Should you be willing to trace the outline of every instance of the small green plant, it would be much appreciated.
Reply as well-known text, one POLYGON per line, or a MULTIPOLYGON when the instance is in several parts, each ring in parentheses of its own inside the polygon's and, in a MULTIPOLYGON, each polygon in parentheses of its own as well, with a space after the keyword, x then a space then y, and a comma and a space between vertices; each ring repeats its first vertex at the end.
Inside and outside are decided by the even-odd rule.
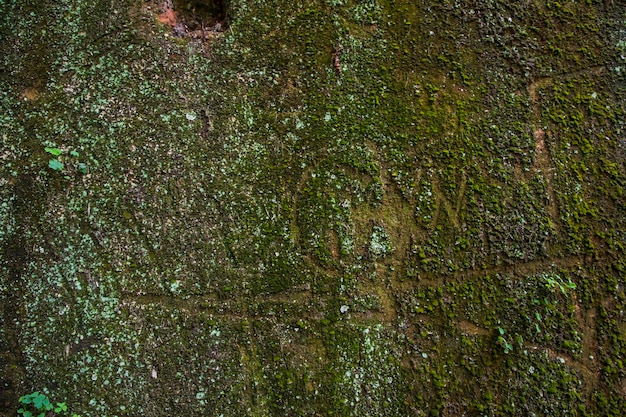
POLYGON ((64 164, 58 160, 56 159, 51 159, 49 162, 49 167, 54 170, 57 171, 62 171, 64 167, 64 164))
MULTIPOLYGON (((52 147, 47 147, 43 149, 48 153, 55 157, 49 160, 48 166, 52 169, 59 172, 64 170, 65 164, 61 161, 59 157, 63 156, 64 151, 58 148, 52 147)), ((68 162, 70 167, 73 167, 81 173, 86 175, 88 172, 87 164, 81 162, 73 163, 73 161, 65 161, 68 162)), ((73 158, 77 158, 81 155, 75 150, 73 150, 68 153, 73 158)))
MULTIPOLYGON (((54 158, 49 160, 49 162, 48 166, 52 169, 56 171, 62 171, 64 167, 64 163, 60 162, 58 158, 54 158)), ((45 151, 56 157, 60 156, 62 154, 62 150, 55 148, 45 147, 45 151)))
MULTIPOLYGON (((63 402, 52 403, 48 397, 48 396, 38 391, 20 397, 19 402, 22 406, 18 411, 18 414, 24 417, 44 417, 50 413, 55 413, 51 415, 65 416, 69 414, 67 405, 63 402)), ((71 414, 72 417, 81 417, 77 414, 71 414)))
POLYGON ((504 351, 505 355, 506 354, 510 353, 513 349, 513 345, 507 341, 507 339, 503 336, 505 335, 505 331, 503 328, 499 327, 498 329, 499 335, 497 340, 499 345, 503 347, 504 351))
POLYGON ((551 291, 554 292, 557 288, 565 295, 567 290, 576 290, 576 285, 568 278, 566 283, 560 276, 555 274, 551 276, 544 273, 543 277, 545 282, 545 286, 551 291))
POLYGON ((59 156, 62 154, 62 150, 61 150, 58 148, 45 147, 45 151, 53 155, 54 156, 59 156))

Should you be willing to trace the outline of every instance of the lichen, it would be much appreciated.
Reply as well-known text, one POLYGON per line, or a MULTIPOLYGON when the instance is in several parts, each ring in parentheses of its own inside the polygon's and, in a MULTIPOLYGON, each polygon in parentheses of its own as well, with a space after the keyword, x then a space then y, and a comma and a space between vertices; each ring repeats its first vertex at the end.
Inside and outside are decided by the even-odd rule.
POLYGON ((0 330, 1 408, 15 410, 19 396, 38 389, 84 416, 203 414, 230 416, 317 415, 625 415, 624 252, 626 245, 624 193, 626 144, 624 137, 626 16, 618 4, 595 2, 439 2, 232 0, 219 17, 229 25, 192 37, 209 20, 190 8, 182 21, 201 25, 177 30, 158 20, 165 7, 162 1, 0 0, 0 120, 3 149, 0 159, 0 330), (62 150, 65 167, 52 171, 45 147, 62 150))

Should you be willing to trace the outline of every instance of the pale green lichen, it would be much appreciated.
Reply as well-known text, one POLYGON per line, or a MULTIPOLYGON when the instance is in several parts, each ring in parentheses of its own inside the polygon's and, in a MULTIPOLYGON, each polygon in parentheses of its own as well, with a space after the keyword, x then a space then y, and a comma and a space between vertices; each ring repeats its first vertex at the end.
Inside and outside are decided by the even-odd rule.
POLYGON ((204 414, 227 415, 622 415, 626 409, 622 393, 626 344, 623 332, 624 285, 624 70, 624 12, 618 5, 593 2, 431 2, 232 0, 229 31, 210 34, 210 41, 178 36, 158 21, 162 2, 0 0, 4 8, 0 21, 0 120, 3 149, 0 159, 0 238, 1 365, 9 387, 2 399, 40 389, 86 416, 204 414), (88 170, 49 170, 46 146, 77 151, 88 170), (500 328, 512 349, 499 345, 500 328))

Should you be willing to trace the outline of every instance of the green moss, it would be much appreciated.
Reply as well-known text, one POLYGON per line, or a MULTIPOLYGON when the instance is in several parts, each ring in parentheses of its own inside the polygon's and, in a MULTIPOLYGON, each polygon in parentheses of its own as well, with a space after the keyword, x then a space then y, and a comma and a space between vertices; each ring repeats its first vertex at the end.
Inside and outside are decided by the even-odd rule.
POLYGON ((230 29, 209 35, 210 41, 179 36, 158 22, 162 2, 4 1, 0 71, 0 137, 4 145, 0 168, 1 306, 0 366, 8 370, 2 400, 43 388, 85 416, 198 414, 249 415, 624 415, 623 257, 624 253, 624 131, 623 12, 618 6, 590 2, 434 2, 329 0, 314 2, 239 0, 229 2, 230 29), (88 173, 49 170, 45 147, 78 151, 88 173))

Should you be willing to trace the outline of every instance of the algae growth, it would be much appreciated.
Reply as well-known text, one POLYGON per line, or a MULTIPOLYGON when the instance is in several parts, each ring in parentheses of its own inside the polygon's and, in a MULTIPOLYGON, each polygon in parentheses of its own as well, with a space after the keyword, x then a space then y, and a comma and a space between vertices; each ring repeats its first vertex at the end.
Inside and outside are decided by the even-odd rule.
POLYGON ((13 416, 21 395, 39 390, 84 416, 150 415, 297 416, 556 415, 617 416, 626 414, 625 207, 626 12, 620 1, 518 1, 244 0, 226 2, 133 0, 0 0, 0 99, 1 269, 0 407, 13 416))

